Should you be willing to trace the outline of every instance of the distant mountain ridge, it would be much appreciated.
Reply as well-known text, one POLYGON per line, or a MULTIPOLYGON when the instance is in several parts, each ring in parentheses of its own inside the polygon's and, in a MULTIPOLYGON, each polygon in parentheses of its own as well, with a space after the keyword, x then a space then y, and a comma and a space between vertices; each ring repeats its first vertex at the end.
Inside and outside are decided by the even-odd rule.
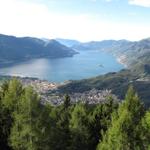
POLYGON ((54 40, 45 41, 41 39, 29 37, 23 37, 19 38, 14 36, 11 36, 0 34, 0 64, 3 65, 14 63, 14 62, 19 61, 28 60, 28 59, 45 57, 50 58, 51 58, 70 57, 77 53, 73 50, 74 49, 69 48, 64 45, 60 44, 58 41, 54 40))
POLYGON ((98 50, 107 52, 113 54, 119 62, 123 64, 127 67, 138 73, 142 73, 149 74, 150 66, 150 38, 148 38, 138 41, 129 41, 124 39, 120 40, 111 40, 93 41, 83 43, 76 40, 65 39, 57 38, 56 40, 73 49, 79 51, 94 50, 98 50))
POLYGON ((119 62, 125 64, 128 68, 132 67, 133 68, 137 71, 139 67, 142 69, 147 69, 150 63, 150 38, 144 39, 139 41, 133 42, 126 40, 112 40, 94 41, 83 43, 76 40, 67 39, 63 39, 59 38, 50 40, 51 39, 44 39, 46 38, 41 39, 30 37, 26 37, 18 38, 14 36, 11 36, 0 34, 0 64, 4 65, 13 63, 13 62, 25 60, 35 58, 39 58, 44 57, 51 58, 68 57, 72 56, 77 53, 75 50, 79 51, 84 50, 99 50, 108 52, 113 54, 117 58, 119 62), (146 65, 146 67, 142 66, 146 65))
POLYGON ((77 44, 72 46, 72 48, 79 50, 102 50, 104 48, 109 47, 116 43, 118 41, 112 40, 104 40, 102 41, 93 41, 82 43, 77 44))
POLYGON ((111 53, 118 58, 119 61, 123 63, 130 67, 133 65, 150 63, 150 58, 147 56, 150 56, 150 38, 149 38, 138 41, 134 42, 133 42, 126 40, 112 40, 94 41, 85 43, 81 43, 73 46, 72 48, 76 50, 98 50, 105 51, 111 53))
POLYGON ((68 47, 72 47, 73 49, 73 46, 78 45, 82 42, 76 41, 78 40, 65 39, 60 38, 56 38, 55 40, 68 47))

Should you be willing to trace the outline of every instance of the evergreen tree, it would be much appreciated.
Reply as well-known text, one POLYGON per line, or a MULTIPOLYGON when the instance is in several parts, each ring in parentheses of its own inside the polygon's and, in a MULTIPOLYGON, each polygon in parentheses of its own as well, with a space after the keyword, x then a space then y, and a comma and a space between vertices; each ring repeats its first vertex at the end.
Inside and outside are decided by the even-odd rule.
POLYGON ((63 105, 64 109, 68 109, 71 105, 71 101, 69 96, 70 95, 66 94, 64 100, 64 104, 63 105))
POLYGON ((22 94, 22 97, 18 100, 17 104, 19 105, 15 108, 17 108, 13 113, 14 122, 11 130, 10 139, 10 145, 16 150, 35 150, 38 142, 37 128, 37 124, 39 113, 39 105, 40 107, 39 100, 37 94, 33 91, 31 87, 27 87, 29 88, 26 88, 24 94, 22 94))
POLYGON ((150 111, 147 111, 143 119, 142 120, 142 125, 141 132, 142 130, 141 134, 142 132, 141 137, 144 147, 145 150, 150 150, 150 111))
POLYGON ((66 94, 63 104, 52 109, 50 116, 52 120, 51 128, 50 133, 50 138, 49 142, 50 146, 50 150, 67 150, 69 149, 70 141, 70 131, 69 127, 70 113, 71 106, 70 101, 70 97, 67 95, 66 94))
POLYGON ((102 134, 104 134, 107 130, 111 123, 111 114, 115 111, 117 110, 118 106, 118 102, 117 102, 110 97, 108 97, 105 102, 106 103, 98 104, 97 104, 91 112, 89 116, 89 122, 88 129, 90 133, 90 139, 89 143, 90 141, 89 149, 91 150, 96 149, 97 145, 99 142, 99 140, 102 140, 102 134))
POLYGON ((100 142, 97 149, 100 150, 134 150, 143 149, 143 145, 141 145, 139 130, 139 125, 143 116, 144 112, 143 105, 141 104, 139 99, 137 95, 134 91, 132 87, 130 87, 128 91, 124 102, 120 105, 117 113, 113 114, 112 121, 112 125, 108 130, 106 134, 106 136, 105 134, 102 141, 100 141, 100 142))
POLYGON ((74 110, 72 112, 71 116, 70 125, 72 136, 72 140, 70 149, 73 150, 77 150, 81 149, 84 150, 88 150, 89 144, 88 146, 89 142, 89 138, 88 125, 88 115, 87 110, 85 104, 79 103, 80 104, 76 104, 74 110))
POLYGON ((64 103, 58 106, 52 106, 48 104, 44 104, 44 105, 40 103, 40 98, 36 92, 30 87, 24 88, 18 80, 14 79, 6 82, 0 87, 0 149, 5 150, 75 150, 95 150, 98 143, 97 150, 150 150, 150 111, 145 112, 144 108, 135 92, 131 86, 127 93, 126 97, 124 101, 118 105, 111 97, 103 103, 94 105, 82 104, 84 103, 71 104, 71 100, 68 94, 65 96, 64 103))
MULTIPOLYGON (((14 80, 10 80, 8 87, 8 90, 5 90, 5 92, 2 103, 3 103, 4 107, 6 107, 9 111, 13 112, 14 110, 18 109, 18 105, 19 105, 18 103, 23 92, 22 84, 16 79, 12 79, 14 80)), ((7 85, 3 86, 6 88, 4 89, 7 89, 7 85)))
POLYGON ((5 95, 8 90, 9 82, 5 82, 1 85, 0 92, 0 149, 5 150, 9 150, 11 149, 8 144, 8 140, 10 133, 10 131, 12 120, 10 112, 8 110, 4 108, 3 104, 3 100, 5 95))
POLYGON ((54 135, 58 135, 56 133, 57 131, 56 122, 55 118, 56 119, 53 115, 54 111, 53 112, 54 108, 54 107, 50 106, 52 105, 46 104, 46 105, 42 107, 39 114, 39 118, 37 124, 38 131, 37 133, 39 134, 37 134, 39 141, 38 139, 37 148, 39 150, 43 150, 43 146, 44 148, 44 150, 54 150, 55 148, 55 146, 58 145, 58 141, 55 137, 54 135), (52 143, 56 143, 56 145, 55 144, 52 143))
POLYGON ((1 100, 0 104, 1 106, 1 119, 0 123, 1 129, 1 140, 5 142, 5 143, 7 142, 8 143, 4 146, 7 146, 8 150, 10 147, 8 145, 9 142, 8 141, 10 134, 10 130, 12 126, 14 120, 12 115, 16 108, 17 110, 18 106, 18 100, 20 99, 22 92, 23 92, 21 83, 18 80, 14 79, 13 80, 7 81, 1 86, 1 90, 0 94, 1 100))

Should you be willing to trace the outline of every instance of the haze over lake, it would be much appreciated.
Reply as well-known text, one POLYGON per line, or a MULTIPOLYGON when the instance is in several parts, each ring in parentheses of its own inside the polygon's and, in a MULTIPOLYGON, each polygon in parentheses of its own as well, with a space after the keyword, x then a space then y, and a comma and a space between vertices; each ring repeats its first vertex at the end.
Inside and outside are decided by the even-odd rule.
POLYGON ((35 59, 20 63, 16 65, 10 67, 2 68, 0 70, 0 74, 3 75, 11 75, 27 77, 36 77, 40 79, 45 79, 52 82, 62 82, 68 80, 74 80, 87 78, 92 77, 110 72, 113 72, 118 71, 123 68, 123 65, 119 64, 116 59, 115 57, 110 54, 104 52, 98 51, 80 51, 79 54, 72 56, 74 57, 69 57, 53 59, 44 59, 46 58, 35 59))

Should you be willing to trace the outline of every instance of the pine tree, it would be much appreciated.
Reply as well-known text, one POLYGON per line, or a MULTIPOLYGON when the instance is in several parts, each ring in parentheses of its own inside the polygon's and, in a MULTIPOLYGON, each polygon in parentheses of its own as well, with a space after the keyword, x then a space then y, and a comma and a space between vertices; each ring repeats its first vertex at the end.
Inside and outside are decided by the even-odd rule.
POLYGON ((64 109, 66 109, 70 107, 71 106, 71 102, 70 98, 68 94, 66 94, 64 100, 64 104, 63 105, 64 109))
POLYGON ((9 150, 11 149, 8 144, 8 139, 10 134, 10 130, 12 122, 12 120, 10 112, 5 108, 4 108, 3 104, 3 100, 5 95, 8 90, 9 82, 5 82, 1 85, 0 90, 0 149, 5 150, 9 150))
POLYGON ((1 96, 1 119, 0 123, 2 134, 1 132, 2 139, 1 137, 2 141, 4 141, 8 143, 6 144, 9 150, 10 147, 8 145, 9 142, 8 142, 10 134, 10 132, 12 125, 14 121, 13 115, 12 115, 14 111, 18 108, 18 102, 21 96, 22 92, 23 92, 21 83, 18 80, 14 79, 9 81, 4 82, 4 83, 1 87, 0 98, 1 96))
POLYGON ((38 142, 38 138, 36 125, 37 125, 38 118, 39 114, 39 100, 37 95, 30 86, 27 89, 26 87, 24 94, 22 94, 22 96, 18 101, 17 103, 18 105, 15 110, 13 114, 14 122, 11 130, 10 139, 10 145, 16 150, 34 150, 36 149, 36 145, 38 142))
POLYGON ((150 150, 150 111, 147 111, 145 115, 142 120, 142 125, 141 132, 142 130, 141 134, 142 132, 141 137, 144 147, 145 150, 150 150))
POLYGON ((112 120, 112 124, 110 128, 109 128, 107 132, 104 136, 102 141, 100 141, 99 146, 98 144, 97 150, 132 150, 143 149, 143 145, 141 145, 139 130, 139 125, 144 114, 144 111, 143 106, 140 101, 137 95, 134 91, 132 87, 130 87, 127 93, 125 100, 119 107, 118 112, 113 114, 112 120))
POLYGON ((117 102, 110 97, 108 97, 105 102, 106 103, 98 104, 96 105, 92 111, 89 112, 91 112, 89 116, 89 122, 88 129, 90 133, 90 139, 89 143, 90 141, 89 149, 91 150, 96 149, 97 145, 99 142, 99 140, 102 140, 102 134, 104 134, 107 130, 111 123, 111 114, 115 111, 117 110, 118 106, 118 102, 117 102))
POLYGON ((63 104, 52 109, 52 111, 50 113, 50 117, 52 120, 50 132, 49 141, 49 149, 52 150, 69 150, 70 142, 70 131, 69 127, 70 113, 71 106, 70 101, 70 97, 67 95, 66 94, 63 104))
MULTIPOLYGON (((4 107, 5 107, 10 111, 12 112, 17 109, 19 100, 23 92, 22 84, 16 79, 12 79, 14 80, 10 80, 9 85, 8 85, 8 90, 6 90, 5 91, 5 92, 2 103, 3 103, 4 107)), ((6 89, 7 89, 6 86, 7 87, 5 84, 5 88, 6 89)))
POLYGON ((53 139, 53 135, 55 134, 55 130, 54 130, 56 127, 55 120, 52 116, 51 114, 54 108, 51 105, 47 104, 43 106, 40 109, 39 115, 36 125, 37 123, 36 127, 37 125, 36 135, 38 138, 38 142, 36 142, 36 146, 38 150, 43 150, 44 147, 44 150, 53 150, 54 148, 55 147, 51 146, 51 142, 52 142, 56 139, 53 139))
POLYGON ((72 142, 70 149, 73 150, 77 150, 81 149, 84 150, 88 150, 89 144, 88 146, 89 142, 89 138, 88 125, 88 115, 87 110, 85 104, 79 103, 80 104, 76 104, 73 111, 72 112, 71 116, 70 125, 72 136, 72 140, 71 144, 72 142))

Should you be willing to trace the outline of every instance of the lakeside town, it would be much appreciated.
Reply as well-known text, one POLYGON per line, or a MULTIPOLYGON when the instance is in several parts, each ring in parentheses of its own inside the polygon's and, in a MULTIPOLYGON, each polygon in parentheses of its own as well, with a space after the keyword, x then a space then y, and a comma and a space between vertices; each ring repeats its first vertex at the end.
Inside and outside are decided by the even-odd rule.
MULTIPOLYGON (((72 103, 80 103, 78 102, 89 104, 93 104, 104 103, 108 100, 112 100, 118 102, 119 100, 116 95, 112 94, 111 91, 112 90, 100 90, 92 89, 92 90, 80 93, 76 93, 70 94, 69 95, 71 102, 72 103)), ((47 102, 51 104, 52 105, 59 105, 63 103, 65 95, 57 93, 52 93, 54 94, 46 95, 41 95, 42 104, 43 103, 47 103, 47 102)))
MULTIPOLYGON (((38 93, 41 99, 41 103, 46 104, 44 103, 49 103, 52 105, 59 105, 63 103, 66 93, 60 93, 58 88, 69 83, 71 82, 69 81, 68 81, 60 83, 56 83, 50 82, 46 80, 41 80, 37 78, 33 78, 25 77, 24 78, 20 77, 4 76, 0 76, 0 83, 2 83, 2 79, 3 77, 3 81, 14 78, 18 79, 24 86, 32 86, 34 90, 38 93)), ((72 103, 76 103, 80 102, 90 104, 106 103, 104 102, 108 100, 108 99, 112 99, 117 102, 117 101, 121 101, 120 100, 116 95, 112 94, 111 90, 105 89, 106 90, 101 90, 93 89, 88 91, 68 94, 71 100, 72 103)))
MULTIPOLYGON (((32 86, 34 90, 38 92, 39 93, 41 98, 41 102, 44 104, 45 103, 49 103, 53 105, 59 105, 63 103, 64 99, 65 93, 63 94, 58 92, 58 88, 63 85, 67 84, 70 81, 62 83, 57 83, 49 82, 45 80, 34 79, 28 78, 19 78, 19 79, 25 87, 26 86, 32 86)), ((119 100, 116 95, 112 94, 111 91, 112 90, 103 90, 91 89, 93 90, 83 92, 81 93, 77 93, 69 94, 70 98, 72 103, 76 103, 80 102, 89 104, 93 104, 104 103, 106 100, 111 99, 116 100, 114 101, 119 101, 119 100)))
POLYGON ((19 80, 21 81, 23 85, 28 86, 32 86, 34 90, 35 90, 39 93, 43 93, 42 94, 46 93, 51 90, 54 90, 58 88, 58 86, 59 86, 61 85, 56 83, 50 82, 49 82, 46 80, 33 79, 27 78, 20 78, 19 80))

